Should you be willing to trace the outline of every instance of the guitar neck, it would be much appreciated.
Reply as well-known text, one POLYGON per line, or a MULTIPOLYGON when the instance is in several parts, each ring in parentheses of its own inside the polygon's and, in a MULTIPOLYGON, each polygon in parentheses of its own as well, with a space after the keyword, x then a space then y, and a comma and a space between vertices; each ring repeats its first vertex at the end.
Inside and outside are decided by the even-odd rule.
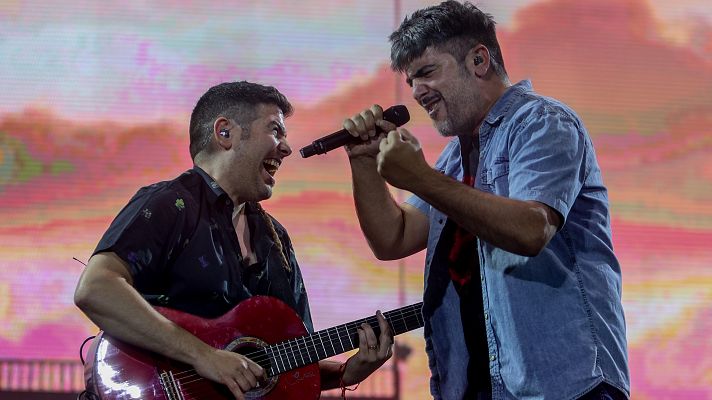
MULTIPOLYGON (((363 323, 368 324, 374 331, 377 337, 380 333, 380 329, 376 315, 344 324, 268 346, 262 349, 266 357, 260 357, 263 361, 258 363, 267 371, 269 376, 277 375, 357 348, 359 344, 357 329, 363 323)), ((424 322, 421 311, 423 302, 421 302, 383 313, 394 335, 398 335, 424 326, 424 322)))

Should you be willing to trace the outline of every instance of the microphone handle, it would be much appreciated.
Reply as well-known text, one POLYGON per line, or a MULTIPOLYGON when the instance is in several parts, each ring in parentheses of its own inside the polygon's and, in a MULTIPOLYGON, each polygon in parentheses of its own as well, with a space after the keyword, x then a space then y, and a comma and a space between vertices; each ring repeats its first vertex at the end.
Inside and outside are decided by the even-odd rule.
MULTIPOLYGON (((345 128, 316 140, 312 144, 300 149, 300 153, 304 159, 317 154, 322 154, 350 143, 356 144, 365 142, 360 137, 352 136, 345 128)), ((399 105, 391 107, 384 111, 382 119, 395 123, 398 127, 409 121, 409 114, 405 106, 399 105)), ((378 133, 384 132, 377 126, 376 129, 378 133)))
MULTIPOLYGON (((324 154, 329 151, 351 143, 356 144, 364 142, 360 137, 353 136, 345 129, 338 131, 314 141, 311 145, 300 150, 303 159, 316 154, 324 154)), ((381 128, 376 127, 378 133, 381 133, 381 128)))

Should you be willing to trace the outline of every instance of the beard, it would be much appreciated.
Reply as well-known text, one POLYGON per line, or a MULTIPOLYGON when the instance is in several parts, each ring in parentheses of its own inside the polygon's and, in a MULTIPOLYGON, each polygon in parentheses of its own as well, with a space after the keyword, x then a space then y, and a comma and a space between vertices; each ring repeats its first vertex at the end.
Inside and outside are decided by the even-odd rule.
MULTIPOLYGON (((451 95, 442 97, 442 102, 446 111, 446 119, 439 121, 434 121, 435 127, 442 137, 450 137, 467 134, 473 134, 477 127, 478 117, 478 110, 481 106, 482 98, 476 93, 458 88, 454 89, 451 95)), ((462 87, 469 87, 466 82, 461 82, 462 87)))
POLYGON ((450 137, 473 133, 476 128, 476 118, 473 111, 475 99, 458 99, 448 102, 443 100, 446 106, 447 114, 446 118, 441 121, 435 121, 434 124, 440 135, 444 137, 450 137), (458 107, 453 105, 458 103, 458 107))
POLYGON ((233 156, 232 164, 232 170, 229 175, 232 183, 233 190, 238 193, 241 201, 257 202, 269 199, 273 193, 274 180, 270 185, 265 180, 265 171, 262 163, 267 154, 254 146, 248 146, 246 140, 241 140, 238 145, 233 156))

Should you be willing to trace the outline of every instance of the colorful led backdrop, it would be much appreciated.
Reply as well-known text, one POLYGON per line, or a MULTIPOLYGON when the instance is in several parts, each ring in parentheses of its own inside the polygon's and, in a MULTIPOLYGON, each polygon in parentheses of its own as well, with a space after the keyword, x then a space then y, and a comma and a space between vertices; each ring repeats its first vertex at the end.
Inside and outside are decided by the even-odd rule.
MULTIPOLYGON (((410 100, 408 87, 388 69, 388 36, 402 16, 428 3, 421 1, 302 1, 220 2, 140 1, 116 2, 67 1, 60 5, 36 0, 0 2, 0 358, 76 359, 80 341, 97 330, 72 304, 73 289, 83 266, 72 258, 86 260, 108 223, 139 186, 173 177, 191 166, 187 150, 187 121, 195 101, 208 87, 222 81, 246 79, 276 85, 293 101, 297 111, 287 122, 292 147, 297 149, 340 127, 342 119, 375 102, 385 105, 404 102, 412 112, 410 127, 423 143, 428 159, 433 162, 445 141, 434 133, 425 113, 410 100)), ((712 10, 706 0, 580 0, 479 1, 481 7, 495 16, 511 80, 531 78, 537 91, 564 100, 581 114, 593 138, 611 195, 615 247, 622 264, 634 399, 712 399, 712 160, 712 10)), ((359 231, 350 194, 350 176, 345 155, 339 151, 308 159, 291 156, 280 170, 274 198, 263 204, 290 230, 309 290, 316 327, 321 329, 419 300, 422 288, 422 253, 402 262, 379 262, 372 257, 359 231)), ((427 370, 420 329, 399 339, 414 349, 402 370, 407 398, 427 398, 427 370)))

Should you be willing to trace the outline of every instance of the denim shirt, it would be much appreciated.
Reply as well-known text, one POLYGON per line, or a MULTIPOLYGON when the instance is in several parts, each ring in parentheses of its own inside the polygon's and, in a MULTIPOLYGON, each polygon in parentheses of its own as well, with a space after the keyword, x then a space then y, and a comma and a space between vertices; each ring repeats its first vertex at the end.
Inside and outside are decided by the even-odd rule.
MULTIPOLYGON (((621 302, 621 270, 612 248, 608 199, 591 141, 582 123, 572 110, 558 101, 533 93, 530 81, 522 81, 508 89, 486 116, 479 133, 480 150, 475 187, 479 190, 514 199, 541 202, 556 210, 563 218, 564 224, 538 256, 528 257, 508 252, 478 239, 479 265, 493 399, 576 399, 604 381, 629 395, 629 379, 624 315, 621 302)), ((431 371, 431 392, 436 399, 461 399, 466 389, 468 357, 460 316, 459 299, 445 265, 435 265, 433 254, 448 216, 413 195, 406 201, 429 216, 429 235, 426 258, 424 304, 426 350, 431 371)), ((435 165, 435 169, 458 180, 463 177, 458 137, 448 143, 435 165)))

